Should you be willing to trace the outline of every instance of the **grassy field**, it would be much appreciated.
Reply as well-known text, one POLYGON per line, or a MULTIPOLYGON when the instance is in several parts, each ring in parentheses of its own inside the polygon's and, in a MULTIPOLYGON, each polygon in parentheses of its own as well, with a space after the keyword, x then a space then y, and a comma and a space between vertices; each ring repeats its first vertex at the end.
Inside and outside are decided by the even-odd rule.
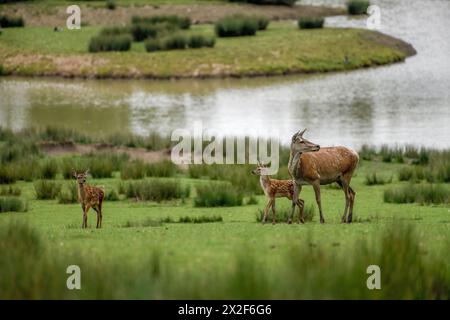
MULTIPOLYGON (((266 202, 264 196, 256 194, 257 204, 233 207, 205 208, 194 207, 195 185, 207 183, 205 179, 189 179, 183 172, 172 178, 159 178, 179 181, 191 185, 193 191, 188 199, 157 203, 126 200, 104 202, 103 229, 95 229, 95 212, 90 210, 88 230, 81 229, 82 212, 78 204, 61 205, 55 200, 36 200, 33 183, 20 181, 14 184, 22 190, 22 198, 27 199, 29 208, 25 213, 0 213, 0 246, 2 253, 0 264, 4 278, 0 279, 2 285, 1 298, 345 298, 448 298, 450 293, 450 267, 448 256, 450 222, 449 205, 424 206, 413 204, 393 204, 382 202, 385 188, 407 184, 396 179, 398 170, 409 165, 374 161, 363 161, 352 183, 353 189, 357 192, 354 222, 349 225, 339 223, 345 201, 341 190, 323 186, 322 196, 326 225, 319 224, 317 210, 313 221, 303 225, 282 223, 262 225, 256 222, 256 215, 266 202), (65 268, 70 264, 80 265, 82 272, 82 291, 68 291, 65 286, 65 268), (382 271, 382 290, 369 291, 366 287, 366 269, 369 264, 380 264, 382 271), (177 223, 178 218, 185 217, 220 216, 224 221, 207 223, 177 223), (387 185, 366 186, 366 175, 373 172, 393 180, 387 185), (169 217, 171 223, 157 223, 169 217), (31 243, 23 247, 24 239, 31 243)), ((113 179, 90 179, 90 183, 105 186, 106 190, 118 189, 121 182, 116 173, 113 179)), ((301 196, 308 206, 314 202, 312 187, 304 187, 301 196)), ((291 208, 288 199, 279 199, 276 207, 280 213, 291 208)))
MULTIPOLYGON (((401 44, 400 40, 396 40, 372 31, 355 29, 336 29, 328 28, 317 30, 298 30, 293 22, 273 22, 266 31, 260 32, 254 37, 246 37, 217 39, 215 48, 208 48, 147 53, 142 43, 134 43, 130 52, 101 53, 87 54, 89 39, 100 31, 100 27, 84 27, 80 30, 56 32, 47 27, 6 28, 0 38, 0 60, 5 73, 20 75, 55 75, 85 77, 136 77, 159 78, 183 77, 274 75, 289 73, 320 72, 346 70, 390 63, 404 60, 407 54, 394 46, 401 44)), ((188 33, 213 34, 213 25, 195 25, 188 33)))

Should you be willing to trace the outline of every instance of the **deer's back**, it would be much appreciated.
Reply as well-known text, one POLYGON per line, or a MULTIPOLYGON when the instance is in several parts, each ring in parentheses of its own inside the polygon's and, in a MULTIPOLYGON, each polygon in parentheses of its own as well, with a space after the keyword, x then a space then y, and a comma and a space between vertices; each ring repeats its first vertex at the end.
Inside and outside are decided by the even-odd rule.
POLYGON ((324 147, 316 152, 310 152, 302 154, 300 159, 301 159, 300 165, 302 174, 304 178, 313 180, 319 178, 325 182, 329 181, 331 182, 343 174, 353 172, 358 164, 359 158, 358 154, 353 150, 346 147, 339 146, 337 147, 324 147))

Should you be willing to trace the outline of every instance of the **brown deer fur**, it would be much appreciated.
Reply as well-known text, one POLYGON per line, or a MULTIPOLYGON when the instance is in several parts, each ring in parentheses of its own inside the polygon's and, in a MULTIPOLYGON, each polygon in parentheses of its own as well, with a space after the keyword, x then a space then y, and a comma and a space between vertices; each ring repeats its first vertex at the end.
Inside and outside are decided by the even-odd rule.
MULTIPOLYGON (((275 224, 275 218, 276 214, 275 209, 275 199, 285 197, 292 201, 294 193, 294 184, 293 180, 282 180, 272 179, 267 175, 265 175, 263 171, 265 167, 260 164, 258 164, 257 168, 251 172, 254 174, 260 176, 260 180, 261 186, 265 194, 268 199, 268 202, 264 210, 264 215, 262 219, 262 223, 264 224, 267 218, 270 208, 272 209, 272 223, 275 224)), ((300 211, 298 222, 304 223, 304 215, 303 211, 304 205, 304 201, 297 198, 296 205, 299 207, 300 211)))
POLYGON ((86 184, 86 179, 88 171, 81 173, 77 173, 73 170, 73 174, 77 181, 78 199, 81 205, 83 212, 83 217, 82 228, 87 228, 87 216, 88 212, 91 207, 96 211, 97 215, 97 223, 96 227, 101 229, 102 223, 102 203, 105 195, 103 190, 99 187, 91 186, 86 184))
POLYGON ((303 132, 295 134, 292 139, 290 156, 288 169, 295 182, 295 188, 294 193, 297 194, 301 191, 301 186, 308 184, 313 186, 320 213, 320 222, 325 223, 321 206, 320 186, 337 182, 344 192, 346 202, 344 213, 340 221, 350 223, 352 220, 353 208, 355 197, 355 193, 350 186, 350 181, 359 161, 359 157, 357 153, 351 149, 343 146, 321 148, 302 137, 306 129, 303 132))

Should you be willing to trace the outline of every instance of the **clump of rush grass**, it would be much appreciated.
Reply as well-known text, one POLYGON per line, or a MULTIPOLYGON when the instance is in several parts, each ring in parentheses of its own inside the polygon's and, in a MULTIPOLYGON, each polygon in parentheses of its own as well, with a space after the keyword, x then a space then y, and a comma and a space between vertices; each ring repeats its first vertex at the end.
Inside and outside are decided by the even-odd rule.
POLYGON ((9 197, 0 197, 0 212, 26 212, 28 209, 28 203, 24 200, 20 198, 11 196, 7 196, 9 197))
POLYGON ((405 185, 391 188, 384 191, 384 201, 388 203, 409 203, 432 204, 446 204, 450 202, 450 190, 446 186, 435 184, 422 184, 418 185, 412 184, 408 184, 410 185, 405 185))
POLYGON ((350 15, 357 15, 366 14, 367 12, 367 10, 370 4, 370 2, 366 0, 349 0, 347 3, 347 10, 350 15))
POLYGON ((190 191, 190 186, 188 185, 183 186, 178 180, 145 179, 141 181, 131 181, 123 184, 121 188, 127 198, 132 198, 141 201, 153 201, 160 202, 165 200, 182 199, 189 197, 190 191))
POLYGON ((40 168, 40 178, 42 179, 46 179, 50 180, 55 178, 58 172, 58 169, 59 165, 57 160, 49 158, 49 159, 44 160, 40 168))
POLYGON ((178 223, 194 223, 196 224, 201 223, 205 223, 222 222, 223 220, 223 218, 221 216, 217 215, 207 216, 209 215, 203 215, 201 216, 197 216, 191 217, 193 216, 187 216, 181 217, 178 219, 178 223))
POLYGON ((62 186, 60 183, 49 180, 39 180, 34 183, 34 186, 35 192, 37 200, 42 200, 55 199, 59 194, 61 190, 62 186))
POLYGON ((57 195, 58 203, 63 204, 72 204, 78 202, 78 191, 76 181, 72 182, 66 183, 65 187, 61 189, 60 193, 57 195))
POLYGON ((197 207, 210 207, 233 206, 241 206, 243 202, 243 198, 241 193, 234 188, 231 183, 223 182, 209 182, 209 183, 198 185, 196 187, 196 197, 194 200, 194 205, 197 207))
POLYGON ((11 16, 2 14, 1 16, 0 14, 0 27, 3 28, 22 27, 24 27, 25 23, 24 19, 22 17, 18 16, 11 16))
POLYGON ((111 189, 110 191, 106 192, 105 200, 108 201, 119 201, 120 199, 119 195, 115 189, 111 189))
POLYGON ((323 28, 324 22, 324 18, 320 17, 303 17, 298 19, 298 27, 301 29, 312 29, 323 28))
POLYGON ((21 189, 18 187, 13 186, 9 185, 10 186, 4 186, 0 187, 0 195, 3 196, 20 196, 21 194, 21 189))
POLYGON ((99 35, 92 38, 89 42, 88 51, 94 53, 104 51, 129 51, 131 47, 132 39, 131 35, 125 34, 120 35, 99 35))
POLYGON ((369 186, 376 185, 382 185, 393 182, 392 181, 392 176, 389 178, 384 177, 374 172, 372 173, 368 173, 365 178, 365 184, 369 186))
POLYGON ((259 28, 259 25, 257 20, 250 16, 246 16, 238 14, 233 15, 227 16, 217 21, 215 25, 215 31, 218 37, 224 37, 250 36, 254 36, 259 28))

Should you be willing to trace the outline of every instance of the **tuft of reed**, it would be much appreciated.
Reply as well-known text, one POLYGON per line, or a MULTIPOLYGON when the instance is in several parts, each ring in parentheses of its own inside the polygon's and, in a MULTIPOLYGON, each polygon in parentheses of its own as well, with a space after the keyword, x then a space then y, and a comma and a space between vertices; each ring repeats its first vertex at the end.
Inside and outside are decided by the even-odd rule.
POLYGON ((349 0, 347 3, 347 10, 350 15, 357 15, 366 14, 367 12, 367 10, 370 4, 370 2, 366 0, 349 0))
POLYGON ((93 53, 105 51, 126 51, 130 50, 132 41, 132 36, 125 34, 118 35, 99 35, 92 38, 89 43, 88 51, 93 53))
POLYGON ((392 175, 389 179, 385 177, 381 176, 374 172, 372 173, 368 173, 365 178, 365 184, 369 186, 376 185, 382 185, 393 182, 392 181, 392 175))
POLYGON ((9 186, 2 186, 0 189, 0 196, 20 196, 21 194, 21 190, 19 187, 9 186))
POLYGON ((25 23, 23 18, 22 17, 18 17, 5 15, 1 14, 3 15, 0 15, 0 27, 3 28, 20 27, 24 27, 25 23))
POLYGON ((39 180, 34 183, 34 186, 35 192, 37 200, 42 200, 55 199, 59 194, 61 190, 62 186, 60 183, 49 180, 39 180))
POLYGON ((178 180, 164 180, 153 178, 151 179, 147 179, 140 181, 133 181, 125 183, 122 188, 127 198, 131 198, 135 199, 139 201, 153 201, 160 202, 165 200, 182 199, 189 197, 190 191, 190 185, 182 186, 178 180))
MULTIPOLYGON (((288 220, 291 213, 291 208, 284 208, 276 210, 275 221, 277 223, 287 223, 288 220)), ((315 207, 312 203, 308 205, 305 205, 304 210, 304 218, 305 222, 309 222, 313 221, 315 214, 315 207)), ((261 223, 264 216, 264 210, 258 209, 256 216, 256 221, 261 223)), ((298 221, 299 211, 298 207, 296 207, 294 215, 292 221, 298 221)), ((271 222, 273 213, 270 209, 266 222, 271 222)))
POLYGON ((312 29, 323 28, 324 22, 324 18, 322 17, 303 17, 298 19, 298 27, 301 29, 312 29))
POLYGON ((250 16, 246 16, 238 14, 233 15, 227 16, 219 20, 215 24, 215 31, 218 37, 224 37, 250 36, 254 36, 259 28, 258 21, 254 18, 250 16))
POLYGON ((446 204, 450 202, 450 190, 446 186, 435 184, 423 184, 419 185, 411 184, 397 187, 393 187, 384 191, 384 201, 388 203, 409 203, 432 204, 446 204))
POLYGON ((243 198, 241 193, 236 190, 230 183, 226 182, 211 182, 196 186, 196 197, 193 204, 197 207, 210 207, 241 206, 243 202, 243 198))
POLYGON ((24 212, 28 211, 28 203, 24 200, 18 197, 12 196, 9 196, 5 197, 0 197, 0 213, 7 212, 24 212))
POLYGON ((68 182, 70 183, 66 183, 65 188, 62 188, 59 194, 57 195, 58 203, 63 204, 70 204, 77 203, 78 201, 78 191, 76 182, 68 182))

